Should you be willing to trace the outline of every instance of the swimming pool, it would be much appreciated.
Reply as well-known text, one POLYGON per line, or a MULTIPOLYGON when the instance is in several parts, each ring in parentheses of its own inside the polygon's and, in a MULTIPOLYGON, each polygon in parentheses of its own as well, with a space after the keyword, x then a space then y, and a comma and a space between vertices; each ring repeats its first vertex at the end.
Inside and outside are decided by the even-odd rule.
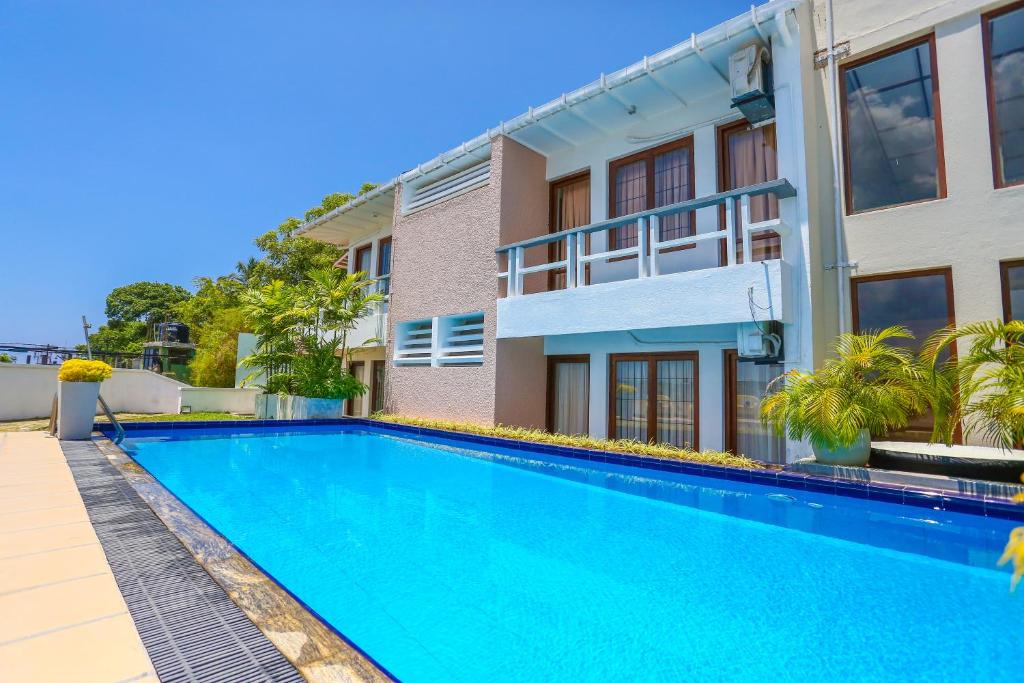
POLYGON ((403 681, 678 680, 1010 680, 1018 669, 1024 597, 1008 593, 1008 574, 993 567, 1013 522, 975 515, 569 458, 552 454, 414 434, 357 424, 324 426, 129 430, 124 446, 143 467, 286 588, 394 675, 403 681))

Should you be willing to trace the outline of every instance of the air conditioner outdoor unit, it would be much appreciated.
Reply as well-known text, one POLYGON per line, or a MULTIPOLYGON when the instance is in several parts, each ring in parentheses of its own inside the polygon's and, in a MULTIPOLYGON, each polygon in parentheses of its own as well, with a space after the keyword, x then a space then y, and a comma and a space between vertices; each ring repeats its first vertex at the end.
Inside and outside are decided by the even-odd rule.
POLYGON ((781 330, 778 323, 773 321, 758 323, 752 322, 740 323, 737 327, 737 354, 742 358, 770 360, 778 358, 781 354, 782 346, 781 330))
POLYGON ((770 53, 766 47, 755 44, 751 44, 732 54, 729 59, 730 81, 732 97, 732 108, 738 108, 748 121, 754 124, 774 118, 775 114, 771 60, 770 53))

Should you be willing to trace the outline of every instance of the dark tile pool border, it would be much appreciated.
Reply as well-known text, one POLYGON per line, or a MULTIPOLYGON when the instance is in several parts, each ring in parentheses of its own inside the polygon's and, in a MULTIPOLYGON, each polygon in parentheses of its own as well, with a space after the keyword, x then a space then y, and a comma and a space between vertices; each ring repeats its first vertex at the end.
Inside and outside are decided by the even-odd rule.
MULTIPOLYGON (((166 488, 128 454, 108 439, 102 428, 110 425, 97 424, 94 429, 104 436, 94 437, 92 444, 116 470, 167 533, 179 543, 182 550, 196 566, 230 601, 251 626, 255 624, 268 644, 307 681, 347 681, 355 683, 385 683, 398 680, 381 665, 331 625, 236 546, 207 523, 205 519, 166 488), (306 638, 296 647, 295 634, 300 634, 306 638)), ((144 428, 148 423, 125 424, 126 430, 144 428)), ((220 422, 204 423, 207 428, 220 422)))
MULTIPOLYGON (((929 509, 1020 521, 1024 522, 1024 505, 1016 504, 1004 498, 971 495, 904 485, 852 481, 834 477, 773 470, 754 470, 716 465, 710 465, 644 456, 529 442, 520 440, 450 431, 361 418, 303 420, 242 420, 121 423, 126 432, 141 430, 159 430, 178 431, 191 429, 326 426, 367 426, 386 431, 441 438, 472 444, 558 456, 580 460, 616 464, 643 469, 678 473, 856 498, 865 499, 929 509)), ((108 435, 114 431, 109 424, 98 423, 95 428, 108 435)))

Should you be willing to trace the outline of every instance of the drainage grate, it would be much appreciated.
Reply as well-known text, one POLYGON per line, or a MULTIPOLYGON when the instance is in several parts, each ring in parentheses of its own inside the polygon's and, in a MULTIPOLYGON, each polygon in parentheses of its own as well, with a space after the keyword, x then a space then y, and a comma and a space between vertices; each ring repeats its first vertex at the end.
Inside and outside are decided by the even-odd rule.
POLYGON ((61 441, 61 446, 116 580, 159 678, 163 681, 265 681, 300 682, 305 680, 205 571, 91 441, 61 441))

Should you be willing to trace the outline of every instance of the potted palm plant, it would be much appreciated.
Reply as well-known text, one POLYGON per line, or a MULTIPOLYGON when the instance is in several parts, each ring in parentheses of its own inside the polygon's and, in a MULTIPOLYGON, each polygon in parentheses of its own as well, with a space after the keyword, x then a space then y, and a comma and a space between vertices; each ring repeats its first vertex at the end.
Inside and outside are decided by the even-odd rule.
POLYGON ((864 466, 869 460, 871 435, 905 427, 913 416, 922 412, 929 406, 924 389, 924 373, 911 352, 887 342, 897 339, 913 339, 909 331, 901 327, 891 327, 877 332, 839 335, 834 347, 835 357, 827 360, 817 372, 809 373, 793 370, 776 379, 770 386, 761 407, 761 421, 774 428, 779 435, 795 440, 809 440, 817 461, 825 464, 864 466))
POLYGON ((63 363, 58 374, 58 404, 57 433, 59 439, 81 440, 89 438, 91 434, 99 395, 100 382, 112 376, 112 367, 102 361, 71 359, 63 363))

